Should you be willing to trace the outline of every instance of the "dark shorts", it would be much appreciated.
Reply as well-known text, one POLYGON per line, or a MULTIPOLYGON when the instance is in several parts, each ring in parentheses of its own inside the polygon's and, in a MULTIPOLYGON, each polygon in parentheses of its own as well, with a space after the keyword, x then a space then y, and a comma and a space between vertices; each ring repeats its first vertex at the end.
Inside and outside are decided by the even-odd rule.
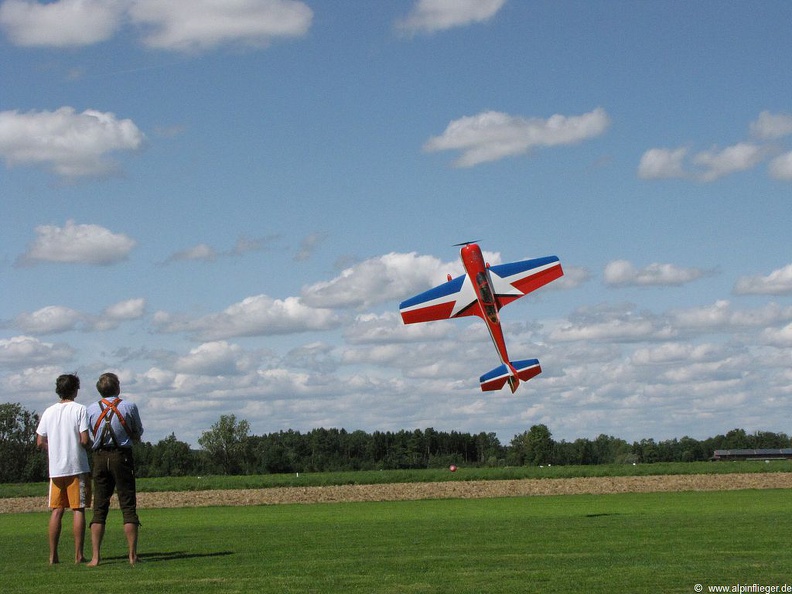
POLYGON ((136 488, 134 466, 134 461, 131 449, 116 449, 114 450, 97 450, 93 452, 94 501, 92 524, 105 524, 113 491, 117 492, 118 500, 123 516, 123 523, 140 524, 136 511, 136 488))

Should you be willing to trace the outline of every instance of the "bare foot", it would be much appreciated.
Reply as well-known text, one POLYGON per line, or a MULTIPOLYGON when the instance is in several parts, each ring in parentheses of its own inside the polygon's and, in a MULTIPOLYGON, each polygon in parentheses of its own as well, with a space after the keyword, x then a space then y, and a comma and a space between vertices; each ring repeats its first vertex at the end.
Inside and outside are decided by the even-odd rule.
POLYGON ((141 561, 140 557, 136 556, 129 558, 129 562, 131 566, 135 566, 136 564, 137 563, 141 561))
POLYGON ((75 564, 81 564, 85 562, 86 560, 83 555, 75 559, 75 564))
POLYGON ((49 563, 50 565, 59 564, 59 559, 58 557, 54 557, 49 560, 49 563))
POLYGON ((86 565, 89 567, 95 567, 99 565, 100 563, 100 559, 93 559, 86 565))

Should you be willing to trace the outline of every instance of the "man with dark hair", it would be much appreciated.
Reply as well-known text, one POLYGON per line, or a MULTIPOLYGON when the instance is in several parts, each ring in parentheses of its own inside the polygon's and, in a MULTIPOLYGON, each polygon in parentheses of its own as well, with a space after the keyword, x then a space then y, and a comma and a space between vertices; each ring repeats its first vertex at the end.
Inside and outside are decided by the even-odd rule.
POLYGON ((132 444, 140 441, 143 429, 137 406, 133 403, 120 398, 120 383, 116 374, 104 373, 95 384, 102 399, 89 405, 87 412, 93 439, 94 465, 93 469, 95 497, 91 524, 92 558, 88 565, 94 567, 101 562, 101 546, 105 530, 105 525, 112 495, 116 491, 123 516, 124 530, 128 545, 129 562, 132 566, 138 562, 137 548, 139 520, 136 510, 136 487, 132 444))
POLYGON ((87 452, 89 445, 88 428, 88 418, 85 406, 74 401, 80 388, 80 378, 72 374, 63 374, 56 379, 56 392, 59 397, 59 402, 48 407, 42 415, 37 430, 37 446, 41 449, 47 451, 50 481, 49 494, 49 507, 52 511, 49 522, 49 564, 59 563, 58 546, 64 512, 67 507, 73 510, 73 528, 76 564, 84 561, 85 507, 90 505, 91 497, 90 467, 87 452))

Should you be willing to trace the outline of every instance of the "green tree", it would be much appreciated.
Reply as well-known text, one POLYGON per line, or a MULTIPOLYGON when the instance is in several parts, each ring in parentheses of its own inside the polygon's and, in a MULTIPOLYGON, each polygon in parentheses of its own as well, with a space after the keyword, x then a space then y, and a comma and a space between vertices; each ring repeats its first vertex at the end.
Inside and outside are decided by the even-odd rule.
POLYGON ((39 420, 38 415, 25 409, 18 403, 2 403, 0 407, 0 461, 0 483, 13 482, 24 482, 45 480, 47 476, 47 465, 46 456, 37 451, 35 443, 35 433, 39 420))
POLYGON ((195 470, 195 455, 191 450, 189 444, 177 440, 175 434, 171 433, 168 437, 160 441, 153 447, 150 472, 151 476, 190 476, 195 470))
POLYGON ((514 437, 511 443, 512 450, 515 457, 519 464, 524 465, 543 465, 551 462, 553 453, 554 445, 550 431, 547 426, 543 424, 533 425, 530 430, 514 437))
POLYGON ((236 415, 222 415, 219 420, 207 431, 202 434, 198 441, 204 450, 211 470, 216 470, 223 474, 230 475, 243 473, 249 467, 248 443, 249 423, 245 420, 237 422, 236 415))

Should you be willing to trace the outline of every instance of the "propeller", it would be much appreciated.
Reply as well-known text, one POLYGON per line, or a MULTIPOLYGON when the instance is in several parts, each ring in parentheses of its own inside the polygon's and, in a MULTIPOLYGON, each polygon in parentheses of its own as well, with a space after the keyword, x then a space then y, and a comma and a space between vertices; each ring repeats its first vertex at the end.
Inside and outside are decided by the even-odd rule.
POLYGON ((472 241, 468 241, 460 243, 454 244, 454 247, 463 246, 475 243, 479 243, 477 242, 481 240, 470 240, 472 241))

